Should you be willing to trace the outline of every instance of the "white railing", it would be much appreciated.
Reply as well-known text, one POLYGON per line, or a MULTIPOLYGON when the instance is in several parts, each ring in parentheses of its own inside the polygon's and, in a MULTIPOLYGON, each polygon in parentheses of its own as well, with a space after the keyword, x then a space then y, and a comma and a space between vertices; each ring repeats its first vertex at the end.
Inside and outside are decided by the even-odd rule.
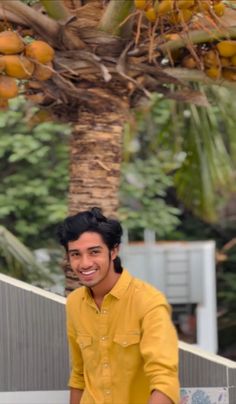
MULTIPOLYGON (((65 328, 65 298, 50 293, 0 274, 0 404, 68 404, 67 380, 69 373, 69 362, 65 328)), ((192 404, 192 397, 198 398, 198 402, 202 404, 208 403, 215 404, 236 404, 236 363, 199 349, 193 346, 180 342, 180 369, 181 391, 184 404, 192 404), (203 397, 205 401, 199 401, 199 397, 203 397)))

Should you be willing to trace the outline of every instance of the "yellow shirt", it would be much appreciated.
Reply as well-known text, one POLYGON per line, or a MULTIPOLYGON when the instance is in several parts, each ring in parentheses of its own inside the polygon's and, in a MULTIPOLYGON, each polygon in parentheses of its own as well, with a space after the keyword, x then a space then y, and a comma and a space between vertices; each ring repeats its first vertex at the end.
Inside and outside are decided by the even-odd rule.
POLYGON ((167 395, 175 404, 179 403, 178 359, 177 336, 170 318, 170 308, 163 294, 150 285, 131 276, 127 271, 123 272, 113 288, 104 298, 100 311, 91 296, 89 289, 82 287, 71 293, 67 300, 67 331, 72 364, 72 369, 69 384, 72 388, 85 389, 80 404, 146 404, 152 390, 156 389, 167 395))

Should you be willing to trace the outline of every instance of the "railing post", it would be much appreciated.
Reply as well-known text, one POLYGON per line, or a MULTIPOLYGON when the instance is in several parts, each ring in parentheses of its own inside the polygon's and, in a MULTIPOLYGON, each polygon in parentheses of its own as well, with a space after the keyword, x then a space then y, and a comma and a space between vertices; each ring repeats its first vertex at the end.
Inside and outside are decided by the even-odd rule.
POLYGON ((145 229, 144 232, 144 242, 148 244, 154 244, 156 240, 156 238, 155 231, 149 229, 145 229))

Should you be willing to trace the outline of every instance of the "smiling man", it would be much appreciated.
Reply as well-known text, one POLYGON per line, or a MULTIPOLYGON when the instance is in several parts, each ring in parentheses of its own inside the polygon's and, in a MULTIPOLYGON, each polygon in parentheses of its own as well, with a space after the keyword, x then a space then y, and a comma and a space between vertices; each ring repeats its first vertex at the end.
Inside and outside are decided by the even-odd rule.
POLYGON ((127 271, 123 269, 118 255, 122 232, 121 224, 116 220, 106 218, 98 208, 93 208, 89 211, 85 211, 69 217, 59 226, 58 233, 61 244, 65 247, 71 267, 78 277, 82 287, 71 293, 67 300, 67 329, 72 367, 69 383, 71 389, 70 404, 179 404, 178 360, 178 346, 176 333, 170 317, 170 308, 163 294, 150 285, 131 276, 127 271))

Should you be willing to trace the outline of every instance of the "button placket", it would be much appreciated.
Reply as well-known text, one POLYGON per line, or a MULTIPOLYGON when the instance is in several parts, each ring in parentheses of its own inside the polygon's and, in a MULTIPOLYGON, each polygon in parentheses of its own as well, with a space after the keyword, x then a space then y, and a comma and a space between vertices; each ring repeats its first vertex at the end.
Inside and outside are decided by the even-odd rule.
POLYGON ((111 385, 112 387, 111 378, 111 371, 109 361, 108 351, 110 342, 108 324, 108 315, 109 311, 108 309, 107 302, 103 302, 106 304, 101 307, 99 319, 99 327, 100 341, 101 363, 101 376, 103 384, 104 392, 104 403, 108 404, 112 403, 112 392, 111 385))

